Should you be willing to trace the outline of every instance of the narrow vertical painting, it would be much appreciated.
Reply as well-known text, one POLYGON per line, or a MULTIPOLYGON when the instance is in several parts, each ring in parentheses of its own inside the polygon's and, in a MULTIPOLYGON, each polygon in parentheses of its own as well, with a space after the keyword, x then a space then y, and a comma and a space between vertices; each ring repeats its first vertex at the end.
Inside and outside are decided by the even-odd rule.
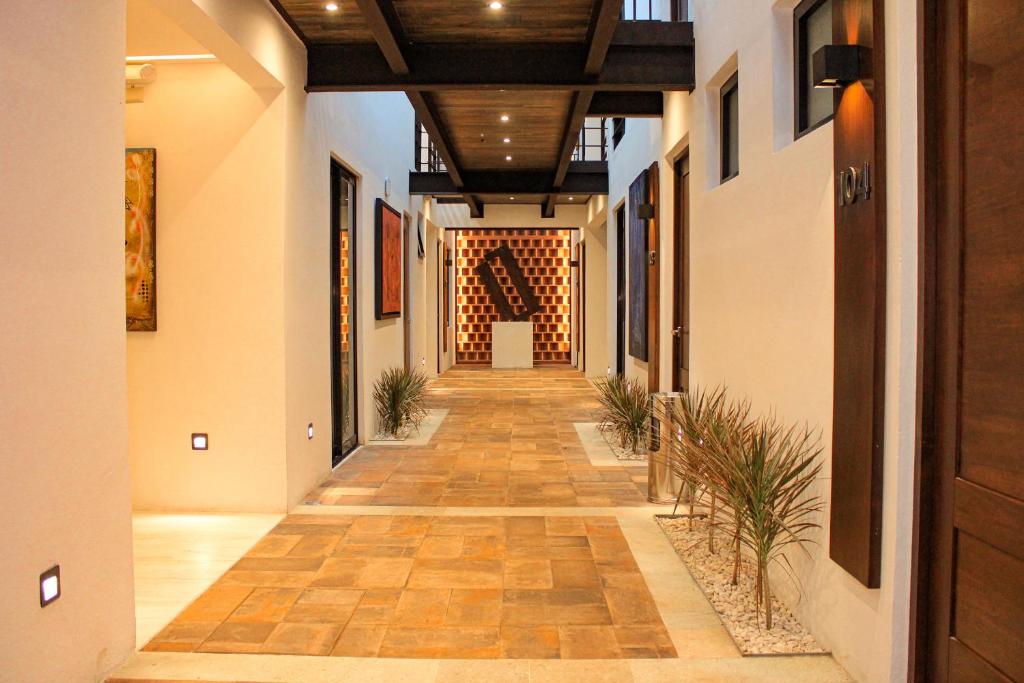
POLYGON ((126 326, 128 331, 157 331, 156 252, 155 236, 156 232, 156 149, 126 149, 125 154, 125 274, 126 296, 126 326))
POLYGON ((375 255, 376 265, 375 281, 376 320, 401 317, 403 293, 402 286, 402 215, 382 200, 377 198, 376 205, 375 255))
POLYGON ((628 251, 629 355, 642 361, 648 361, 648 222, 639 216, 639 206, 648 201, 648 173, 645 169, 629 187, 628 210, 628 251))

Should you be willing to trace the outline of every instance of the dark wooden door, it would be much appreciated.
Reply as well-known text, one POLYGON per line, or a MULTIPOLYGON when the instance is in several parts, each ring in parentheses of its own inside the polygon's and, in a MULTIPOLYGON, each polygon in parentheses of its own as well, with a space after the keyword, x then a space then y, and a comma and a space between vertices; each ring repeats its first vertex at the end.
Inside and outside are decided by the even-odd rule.
POLYGON ((673 239, 674 259, 673 276, 674 280, 673 295, 672 363, 672 391, 686 391, 689 387, 689 355, 690 333, 689 308, 689 180, 689 157, 688 153, 676 161, 674 168, 675 187, 674 192, 674 235, 673 239))
POLYGON ((625 319, 626 309, 626 219, 625 205, 618 207, 616 214, 616 319, 616 357, 615 374, 621 374, 625 372, 626 323, 625 319))
POLYGON ((1024 193, 1019 188, 1024 156, 1024 38, 1024 4, 1017 0, 932 0, 926 4, 926 54, 933 60, 921 72, 936 77, 926 85, 926 120, 925 247, 926 288, 921 483, 922 528, 920 550, 925 619, 919 623, 918 681, 1024 681, 1024 336, 1024 193))
POLYGON ((647 327, 648 351, 647 355, 648 365, 648 392, 660 392, 660 227, 659 198, 660 194, 659 165, 656 161, 647 171, 647 202, 651 207, 652 217, 647 220, 647 242, 648 246, 647 263, 647 327))

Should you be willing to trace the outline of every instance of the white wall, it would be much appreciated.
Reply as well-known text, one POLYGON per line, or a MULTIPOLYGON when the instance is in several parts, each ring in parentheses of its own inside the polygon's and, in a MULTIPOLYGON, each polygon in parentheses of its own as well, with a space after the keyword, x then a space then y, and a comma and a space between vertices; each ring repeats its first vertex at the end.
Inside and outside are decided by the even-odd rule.
MULTIPOLYGON (((698 85, 692 95, 668 93, 662 122, 628 121, 625 140, 610 158, 608 282, 615 282, 614 211, 638 173, 657 159, 661 173, 661 384, 670 382, 672 259, 673 159, 688 145, 691 155, 691 380, 700 385, 726 384, 733 395, 750 397, 757 412, 775 410, 785 419, 821 428, 825 448, 823 477, 817 490, 827 498, 829 492, 833 354, 833 274, 832 123, 793 142, 792 129, 791 10, 795 1, 737 0, 728 3, 693 0, 698 85), (740 176, 720 185, 717 180, 717 84, 735 64, 740 72, 740 176)), ((916 29, 913 3, 887 2, 889 254, 886 435, 882 588, 869 591, 828 559, 828 528, 822 530, 808 560, 792 555, 802 582, 803 597, 781 577, 775 582, 802 620, 858 681, 906 680, 913 463, 916 317, 916 29)), ((607 339, 614 350, 614 300, 608 297, 607 339)), ((646 377, 646 365, 631 359, 626 364, 630 375, 646 377)))
MULTIPOLYGON (((147 89, 147 103, 129 108, 129 142, 158 148, 158 259, 160 331, 147 337, 130 335, 133 455, 137 506, 151 509, 284 510, 296 504, 331 468, 330 270, 330 165, 332 156, 357 175, 357 341, 360 439, 364 441, 375 433, 371 396, 373 381, 385 367, 403 364, 403 322, 374 320, 374 203, 390 178, 390 205, 415 217, 421 203, 408 199, 407 180, 412 163, 413 112, 402 94, 305 94, 305 49, 270 4, 257 0, 151 0, 165 15, 223 60, 189 82, 177 72, 198 67, 159 68, 158 81, 147 89), (211 450, 196 456, 186 440, 192 431, 209 431, 211 450), (306 425, 315 425, 315 439, 307 440, 306 425)), ((422 291, 425 269, 416 265, 413 291, 422 291)), ((413 342, 423 348, 423 332, 413 342)))
POLYGON ((127 453, 123 223, 124 0, 56 4, 21 0, 5 3, 0 30, 0 125, 4 135, 0 180, 0 413, 3 453, 0 457, 0 506, 3 552, 0 556, 0 681, 97 681, 132 651, 134 638, 129 466, 127 453), (59 562, 64 596, 43 610, 39 605, 38 575, 59 562))

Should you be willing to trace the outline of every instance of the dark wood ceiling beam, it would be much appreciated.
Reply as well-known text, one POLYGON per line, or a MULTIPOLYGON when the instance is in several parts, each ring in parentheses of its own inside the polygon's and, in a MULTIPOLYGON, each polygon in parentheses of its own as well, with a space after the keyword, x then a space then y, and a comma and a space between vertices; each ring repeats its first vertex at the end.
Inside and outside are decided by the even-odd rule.
MULTIPOLYGON (((571 158, 576 147, 594 96, 594 90, 577 90, 573 95, 563 135, 553 182, 553 190, 544 201, 541 215, 546 218, 554 218, 558 192, 561 192, 571 158)), ((584 74, 588 77, 599 77, 603 72, 619 22, 619 18, 622 8, 622 0, 596 0, 587 35, 587 57, 584 68, 584 74)))
POLYGON ((663 117, 664 100, 663 93, 658 91, 650 92, 595 92, 588 114, 589 117, 656 118, 663 117))
MULTIPOLYGON (((450 138, 442 123, 432 97, 429 93, 414 91, 408 91, 407 96, 414 109, 419 120, 425 128, 445 164, 447 175, 457 192, 464 193, 463 188, 465 184, 459 161, 453 151, 453 146, 450 138)), ((464 197, 466 202, 470 207, 472 218, 482 218, 484 214, 484 206, 481 200, 470 192, 465 192, 464 197)))
POLYGON ((393 5, 392 0, 355 0, 381 52, 393 73, 400 75, 406 75, 410 73, 409 63, 405 55, 408 44, 400 19, 393 5))
POLYGON ((596 75, 600 73, 605 62, 619 23, 619 16, 622 10, 622 0, 596 0, 586 42, 588 46, 588 54, 584 69, 586 75, 596 75))
POLYGON ((693 46, 668 46, 618 45, 613 42, 600 73, 590 76, 583 71, 589 50, 583 45, 561 44, 514 46, 487 44, 449 44, 411 45, 405 51, 406 60, 411 67, 411 74, 395 74, 377 45, 335 45, 313 44, 308 47, 307 91, 392 91, 473 90, 499 88, 514 90, 631 91, 663 91, 692 90, 695 84, 693 46))
MULTIPOLYGON (((464 186, 457 187, 446 172, 411 172, 409 176, 409 192, 414 195, 498 194, 511 195, 550 194, 554 189, 554 175, 549 171, 468 171, 463 174, 464 186)), ((606 194, 608 190, 608 162, 572 162, 561 186, 562 193, 586 195, 595 194, 606 194)))

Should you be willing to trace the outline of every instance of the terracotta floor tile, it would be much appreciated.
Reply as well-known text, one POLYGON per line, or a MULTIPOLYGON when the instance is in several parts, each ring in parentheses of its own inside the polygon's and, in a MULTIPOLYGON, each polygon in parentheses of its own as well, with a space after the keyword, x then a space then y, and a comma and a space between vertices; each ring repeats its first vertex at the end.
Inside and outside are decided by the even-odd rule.
POLYGON ((377 657, 387 629, 387 625, 353 625, 349 624, 342 632, 330 654, 334 656, 361 657, 377 657))
POLYGON ((370 558, 366 560, 357 578, 355 587, 367 589, 396 588, 404 587, 410 575, 410 571, 413 567, 414 560, 410 558, 370 558))
POLYGON ((176 621, 161 630, 143 650, 148 651, 176 651, 189 652, 193 651, 217 629, 219 622, 180 622, 176 621))
POLYGON ((609 626, 563 626, 558 628, 561 658, 566 659, 612 659, 621 658, 622 654, 613 628, 609 626))
POLYGON ((349 621, 349 625, 387 625, 391 623, 401 595, 401 590, 394 589, 390 590, 369 590, 364 593, 355 611, 349 621))
POLYGON ((288 557, 316 557, 325 558, 331 555, 335 547, 341 539, 341 535, 332 535, 304 536, 288 553, 288 557))
POLYGON ((604 586, 593 562, 585 560, 565 560, 557 559, 550 562, 554 588, 565 589, 577 588, 598 590, 604 586))
POLYGON ((501 652, 501 642, 498 627, 448 627, 428 629, 410 629, 389 627, 380 649, 379 655, 385 657, 473 659, 477 658, 498 658, 501 652))
POLYGON ((309 586, 317 587, 356 588, 360 574, 368 560, 359 558, 326 558, 314 578, 310 581, 309 586))
POLYGON ((435 588, 433 589, 410 589, 402 591, 391 622, 393 626, 405 628, 419 628, 440 626, 444 624, 452 591, 446 588, 435 588))
POLYGON ((273 632, 269 635, 260 648, 260 653, 277 654, 304 655, 326 655, 331 652, 342 629, 340 625, 330 624, 282 623, 277 625, 273 632))
POLYGON ((652 625, 661 623, 661 619, 648 590, 627 590, 611 588, 604 591, 609 610, 612 614, 613 622, 618 625, 652 625))
POLYGON ((257 653, 263 643, 277 626, 271 623, 229 622, 222 624, 204 641, 197 651, 212 653, 257 653))
POLYGON ((460 560, 456 562, 444 560, 436 560, 416 559, 408 578, 408 588, 484 588, 501 589, 503 580, 503 562, 499 560, 460 560))
POLYGON ((454 559, 462 556, 463 542, 463 537, 459 536, 433 536, 425 538, 417 550, 416 557, 423 559, 454 559))
POLYGON ((220 585, 216 584, 199 597, 176 618, 176 622, 220 622, 227 618, 249 595, 254 589, 247 586, 220 585))
POLYGON ((305 590, 287 612, 283 621, 293 623, 325 623, 346 625, 354 613, 365 591, 348 589, 313 588, 305 590))
POLYGON ((298 535, 277 535, 271 534, 262 539, 246 554, 250 557, 281 557, 286 555, 302 540, 302 536, 298 535))
POLYGON ((551 561, 544 559, 510 559, 505 561, 504 589, 549 589, 553 587, 552 570, 551 561))
POLYGON ((256 588, 239 606, 229 617, 229 621, 242 622, 253 622, 278 623, 284 620, 285 616, 302 593, 301 589, 285 588, 256 588))
POLYGON ((452 593, 447 614, 445 618, 445 626, 496 626, 501 623, 502 607, 502 591, 494 589, 454 589, 452 593))
POLYGON ((513 659, 551 659, 560 657, 560 646, 558 630, 556 626, 530 626, 526 627, 503 625, 500 633, 503 657, 513 659))
POLYGON ((617 625, 613 627, 617 641, 624 657, 635 658, 643 658, 676 657, 676 652, 668 633, 662 624, 655 626, 623 626, 617 625))

